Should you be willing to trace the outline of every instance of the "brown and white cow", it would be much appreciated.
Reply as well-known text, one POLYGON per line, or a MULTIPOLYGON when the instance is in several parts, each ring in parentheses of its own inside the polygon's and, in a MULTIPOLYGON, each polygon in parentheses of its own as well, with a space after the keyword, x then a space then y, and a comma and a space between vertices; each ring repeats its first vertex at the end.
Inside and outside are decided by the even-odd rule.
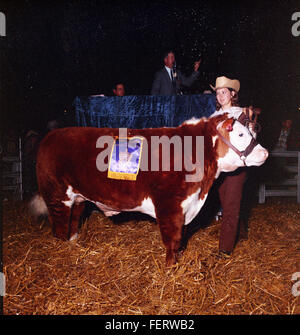
MULTIPOLYGON (((148 158, 150 162, 151 142, 151 137, 155 136, 180 137, 189 136, 194 139, 198 136, 204 136, 204 172, 203 177, 200 181, 186 182, 186 175, 190 175, 192 171, 186 171, 184 165, 182 171, 176 171, 173 160, 171 160, 170 171, 139 171, 136 181, 109 179, 106 171, 102 172, 97 169, 96 160, 100 152, 108 148, 95 148, 98 138, 104 136, 118 137, 119 129, 105 128, 67 128, 56 130, 48 134, 41 143, 38 154, 37 163, 37 176, 39 188, 39 194, 32 202, 33 207, 39 206, 44 208, 37 214, 44 214, 48 212, 54 235, 60 239, 71 240, 77 237, 79 219, 84 208, 84 201, 91 201, 109 217, 122 211, 137 211, 148 214, 156 219, 159 225, 163 242, 166 248, 166 260, 167 266, 174 264, 182 236, 183 226, 189 224, 200 210, 204 203, 209 190, 215 178, 223 171, 232 171, 241 166, 262 165, 269 154, 262 146, 254 142, 247 128, 225 115, 208 119, 204 118, 197 120, 193 119, 185 122, 179 127, 168 128, 128 129, 128 137, 139 135, 146 139, 148 143, 148 158), (243 152, 247 148, 247 157, 241 157, 243 152), (249 151, 250 142, 252 146, 249 151)), ((195 163, 196 150, 193 146, 192 154, 195 163)), ((162 153, 159 148, 157 155, 161 161, 162 153)))

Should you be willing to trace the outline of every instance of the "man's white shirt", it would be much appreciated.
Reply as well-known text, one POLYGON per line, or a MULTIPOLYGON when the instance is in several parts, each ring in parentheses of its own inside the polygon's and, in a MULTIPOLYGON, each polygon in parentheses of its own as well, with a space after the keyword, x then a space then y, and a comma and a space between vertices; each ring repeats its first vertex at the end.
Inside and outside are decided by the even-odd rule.
POLYGON ((172 77, 171 73, 172 69, 166 66, 165 67, 170 77, 170 78, 172 82, 172 77))

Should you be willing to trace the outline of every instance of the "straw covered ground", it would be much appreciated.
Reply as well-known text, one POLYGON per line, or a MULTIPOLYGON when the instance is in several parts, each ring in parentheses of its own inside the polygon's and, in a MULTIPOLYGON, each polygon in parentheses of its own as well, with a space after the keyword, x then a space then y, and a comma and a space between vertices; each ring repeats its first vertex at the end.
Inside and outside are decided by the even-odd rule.
POLYGON ((35 223, 28 214, 25 203, 4 203, 3 232, 4 273, 6 277, 6 295, 4 299, 4 314, 300 314, 300 296, 296 297, 292 294, 292 288, 295 283, 291 280, 293 273, 300 272, 300 207, 294 200, 282 200, 274 199, 263 205, 257 205, 253 210, 250 222, 251 227, 249 240, 238 244, 230 259, 221 259, 217 257, 220 221, 212 223, 209 227, 200 230, 190 239, 187 249, 176 266, 171 269, 165 270, 165 252, 157 224, 145 217, 139 221, 134 217, 122 223, 115 223, 101 213, 94 213, 82 228, 78 240, 73 242, 63 242, 54 238, 48 223, 35 223))

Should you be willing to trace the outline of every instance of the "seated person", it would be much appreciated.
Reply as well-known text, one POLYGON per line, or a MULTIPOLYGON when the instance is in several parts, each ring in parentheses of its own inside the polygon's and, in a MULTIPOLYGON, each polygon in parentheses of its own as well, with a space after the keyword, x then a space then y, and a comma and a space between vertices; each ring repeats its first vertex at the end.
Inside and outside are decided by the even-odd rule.
POLYGON ((277 142, 275 146, 274 151, 286 151, 288 147, 288 141, 291 134, 291 130, 293 122, 291 119, 284 119, 281 124, 282 126, 278 137, 277 142))
POLYGON ((124 84, 122 83, 117 83, 113 89, 114 96, 118 96, 121 97, 125 95, 125 91, 124 84))
MULTIPOLYGON (((282 152, 290 150, 292 151, 296 151, 300 150, 300 134, 297 135, 295 127, 293 125, 293 121, 291 117, 289 117, 282 120, 281 125, 281 129, 277 131, 277 141, 273 151, 278 152, 282 152)), ((278 180, 278 179, 282 180, 287 179, 293 177, 286 167, 286 165, 294 165, 294 159, 292 158, 281 157, 277 157, 270 160, 270 164, 276 164, 276 179, 274 176, 274 180, 278 180)))

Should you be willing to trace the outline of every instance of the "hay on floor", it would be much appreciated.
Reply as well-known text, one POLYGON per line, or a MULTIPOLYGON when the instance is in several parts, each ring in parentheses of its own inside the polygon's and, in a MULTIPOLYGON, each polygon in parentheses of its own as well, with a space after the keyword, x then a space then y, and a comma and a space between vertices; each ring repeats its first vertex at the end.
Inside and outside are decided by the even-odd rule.
POLYGON ((6 295, 4 299, 4 314, 300 314, 300 296, 296 297, 292 294, 292 274, 300 271, 300 208, 294 201, 281 201, 277 199, 255 207, 250 220, 251 227, 249 240, 239 243, 236 247, 233 255, 228 259, 217 259, 220 222, 214 222, 208 227, 199 231, 190 239, 187 249, 174 268, 165 270, 165 251, 157 224, 147 219, 139 221, 133 220, 120 224, 116 224, 102 214, 94 213, 82 228, 78 240, 73 242, 63 242, 53 237, 48 223, 36 224, 28 215, 25 204, 4 204, 3 231, 4 273, 6 277, 6 295))

